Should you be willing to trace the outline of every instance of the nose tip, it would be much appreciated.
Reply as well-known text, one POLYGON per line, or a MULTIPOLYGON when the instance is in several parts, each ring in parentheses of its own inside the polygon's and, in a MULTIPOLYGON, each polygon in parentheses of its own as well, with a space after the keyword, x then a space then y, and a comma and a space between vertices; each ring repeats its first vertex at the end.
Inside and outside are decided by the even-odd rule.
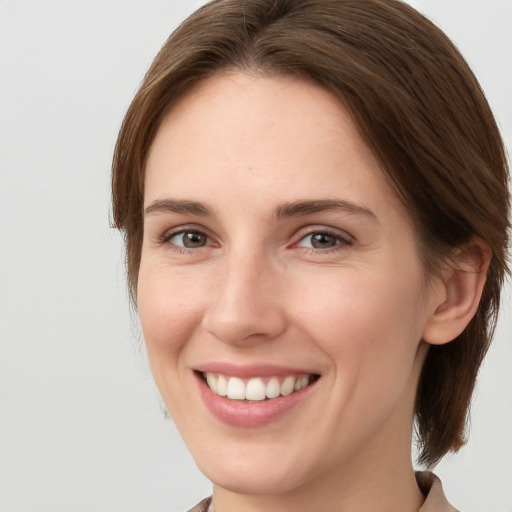
MULTIPOLYGON (((250 343, 276 338, 283 330, 283 323, 276 313, 255 313, 243 317, 239 314, 228 314, 224 311, 221 313, 217 312, 206 315, 203 324, 205 329, 222 342, 233 345, 246 345, 250 343)), ((239 312, 240 310, 240 305, 236 305, 239 312)))
POLYGON ((244 273, 243 268, 238 271, 233 271, 221 281, 213 298, 203 316, 203 328, 222 342, 232 345, 245 346, 278 337, 286 328, 286 317, 282 302, 278 300, 278 293, 275 281, 270 274, 260 271, 252 272, 246 269, 244 273))

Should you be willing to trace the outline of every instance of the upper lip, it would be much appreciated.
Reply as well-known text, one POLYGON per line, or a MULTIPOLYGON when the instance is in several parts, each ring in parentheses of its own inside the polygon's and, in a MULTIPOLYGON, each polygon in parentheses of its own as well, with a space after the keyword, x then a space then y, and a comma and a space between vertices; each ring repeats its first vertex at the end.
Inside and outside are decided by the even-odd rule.
POLYGON ((312 371, 311 369, 303 368, 281 366, 273 364, 266 364, 262 363, 246 365, 236 364, 224 362, 208 362, 194 367, 196 371, 204 373, 213 373, 245 379, 256 377, 286 376, 293 375, 318 375, 318 372, 312 371))

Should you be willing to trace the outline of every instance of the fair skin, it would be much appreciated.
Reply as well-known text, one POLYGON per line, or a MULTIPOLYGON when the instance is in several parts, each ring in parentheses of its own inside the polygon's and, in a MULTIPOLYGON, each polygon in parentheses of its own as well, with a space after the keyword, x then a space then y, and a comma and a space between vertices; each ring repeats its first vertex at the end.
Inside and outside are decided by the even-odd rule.
POLYGON ((410 217, 386 184, 377 163, 342 105, 322 88, 287 77, 257 77, 231 71, 214 77, 200 84, 174 106, 161 125, 153 143, 146 168, 144 236, 138 285, 138 306, 151 369, 163 399, 200 469, 213 481, 215 512, 255 511, 417 511, 424 500, 415 482, 410 453, 414 396, 428 344, 449 342, 469 321, 483 283, 476 277, 466 281, 453 272, 427 286, 410 217), (283 397, 243 400, 209 388, 204 378, 217 382, 221 378, 239 377, 247 390, 250 384, 268 391, 271 379, 282 385, 287 377, 307 387, 283 397))

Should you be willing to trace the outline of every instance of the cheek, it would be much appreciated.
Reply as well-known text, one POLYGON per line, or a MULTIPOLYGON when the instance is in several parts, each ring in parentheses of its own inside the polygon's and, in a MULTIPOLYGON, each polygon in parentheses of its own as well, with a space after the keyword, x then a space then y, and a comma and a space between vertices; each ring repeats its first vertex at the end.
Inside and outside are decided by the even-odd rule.
POLYGON ((201 293, 197 286, 190 283, 190 279, 184 280, 178 275, 170 275, 160 269, 155 269, 141 265, 137 291, 139 315, 149 357, 154 353, 160 355, 165 353, 168 357, 179 351, 190 337, 193 331, 201 320, 201 293))
POLYGON ((190 285, 190 279, 180 279, 176 272, 170 273, 169 270, 158 266, 141 265, 137 291, 139 315, 149 363, 153 377, 169 413, 175 420, 188 415, 179 412, 188 407, 190 397, 187 395, 189 388, 184 389, 180 384, 186 373, 183 361, 187 345, 201 321, 201 296, 205 294, 196 286, 190 285))
POLYGON ((300 297, 296 304, 296 319, 316 342, 336 363, 345 361, 350 358, 354 366, 372 361, 375 367, 382 371, 387 367, 382 364, 384 357, 388 367, 394 362, 409 361, 414 354, 422 333, 421 288, 416 274, 411 270, 407 278, 395 279, 392 272, 375 272, 367 270, 340 272, 338 276, 317 274, 314 279, 303 280, 295 293, 300 297))

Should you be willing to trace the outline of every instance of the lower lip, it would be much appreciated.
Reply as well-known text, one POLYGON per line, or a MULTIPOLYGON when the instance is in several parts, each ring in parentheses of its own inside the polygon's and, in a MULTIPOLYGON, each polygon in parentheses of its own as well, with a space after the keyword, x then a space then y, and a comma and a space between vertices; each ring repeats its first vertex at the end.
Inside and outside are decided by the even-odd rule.
POLYGON ((245 401, 231 400, 226 397, 222 397, 212 392, 210 388, 205 383, 201 376, 198 376, 199 387, 201 395, 209 411, 219 420, 226 424, 238 427, 259 427, 278 420, 300 403, 307 398, 318 381, 316 381, 299 391, 296 391, 286 396, 281 396, 270 400, 254 401, 245 401))

